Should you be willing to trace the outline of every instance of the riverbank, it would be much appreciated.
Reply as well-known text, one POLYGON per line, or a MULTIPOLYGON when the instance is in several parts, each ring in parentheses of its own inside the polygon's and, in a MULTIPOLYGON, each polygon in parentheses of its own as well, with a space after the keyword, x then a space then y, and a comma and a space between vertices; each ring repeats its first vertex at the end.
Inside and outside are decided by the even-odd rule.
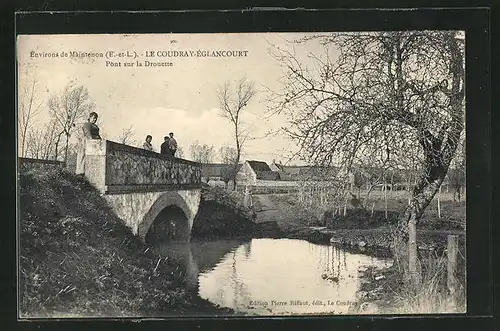
POLYGON ((49 169, 42 168, 23 171, 20 175, 20 263, 19 267, 20 287, 20 317, 121 317, 185 315, 228 315, 232 310, 219 307, 184 289, 185 275, 180 262, 173 257, 163 256, 140 242, 114 213, 95 189, 85 180, 57 167, 49 169))
MULTIPOLYGON (((145 317, 206 315, 211 316, 234 314, 232 310, 217 306, 186 289, 187 277, 182 261, 143 244, 130 231, 109 207, 97 191, 86 180, 56 167, 50 169, 35 169, 20 173, 20 216, 20 317, 145 317)), ((261 237, 303 239, 317 243, 328 243, 333 235, 323 227, 321 222, 299 206, 279 196, 254 196, 254 210, 242 206, 241 197, 237 192, 229 192, 204 186, 202 192, 202 200, 193 231, 194 238, 244 238, 261 237)), ((355 244, 349 249, 363 251, 365 255, 374 252, 370 245, 355 244)), ((357 241, 354 229, 334 230, 342 237, 351 237, 357 241), (341 231, 352 231, 353 235, 347 235, 341 231)), ((363 278, 370 279, 369 274, 362 273, 363 278)), ((369 281, 364 286, 371 286, 374 281, 369 281)), ((366 292, 374 292, 369 287, 366 292)))
MULTIPOLYGON (((448 221, 461 217, 459 212, 465 207, 465 203, 459 204, 455 203, 455 215, 433 223, 428 212, 426 219, 419 226, 417 233, 418 245, 423 266, 422 273, 423 281, 420 287, 412 287, 404 281, 403 271, 399 269, 396 263, 391 267, 386 269, 369 268, 360 272, 361 286, 358 292, 358 304, 352 313, 359 314, 389 314, 398 313, 402 314, 417 313, 459 312, 465 310, 465 259, 461 255, 457 273, 460 285, 459 289, 458 302, 452 304, 446 294, 446 269, 443 260, 443 252, 446 247, 447 234, 459 235, 459 249, 465 252, 465 230, 454 222, 448 221)), ((285 238, 303 239, 315 243, 330 243, 352 253, 358 253, 380 257, 392 257, 391 246, 392 241, 391 228, 397 219, 392 221, 356 219, 356 211, 348 211, 346 217, 338 217, 333 228, 324 227, 324 221, 294 203, 289 195, 258 195, 254 196, 257 223, 273 222, 285 238), (356 223, 362 228, 355 228, 356 223)))
MULTIPOLYGON (((281 194, 269 194, 267 195, 254 195, 254 209, 256 213, 255 223, 260 224, 274 224, 275 233, 270 232, 271 237, 277 233, 282 237, 296 239, 302 239, 317 243, 325 243, 332 242, 338 246, 349 248, 360 248, 384 251, 389 251, 392 243, 391 230, 396 224, 395 211, 391 211, 389 221, 379 215, 373 219, 356 209, 348 209, 345 216, 337 216, 334 223, 326 219, 320 219, 316 214, 303 208, 294 201, 293 196, 281 194), (324 225, 328 222, 328 227, 324 225)), ((420 249, 429 251, 442 249, 446 243, 446 237, 450 234, 465 236, 465 230, 456 222, 451 222, 450 219, 458 219, 460 211, 464 211, 465 202, 461 203, 454 203, 453 216, 431 221, 432 211, 427 213, 417 229, 417 238, 420 249)))
POLYGON ((459 260, 458 270, 455 274, 457 278, 456 294, 451 297, 446 286, 447 275, 446 262, 446 256, 421 256, 421 281, 417 286, 404 278, 403 272, 396 263, 386 269, 367 268, 361 271, 361 286, 357 293, 358 303, 351 313, 360 314, 427 314, 466 313, 465 267, 465 259, 459 260))

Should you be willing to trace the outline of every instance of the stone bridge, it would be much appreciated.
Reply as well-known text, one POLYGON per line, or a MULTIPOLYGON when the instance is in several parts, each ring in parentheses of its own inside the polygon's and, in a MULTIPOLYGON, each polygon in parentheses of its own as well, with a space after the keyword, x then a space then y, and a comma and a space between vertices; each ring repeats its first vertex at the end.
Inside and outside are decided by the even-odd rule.
POLYGON ((132 231, 144 241, 148 241, 163 236, 172 238, 176 241, 189 241, 194 218, 198 212, 201 196, 201 165, 195 162, 163 155, 150 151, 106 140, 89 140, 86 145, 85 176, 101 193, 110 206, 132 231))

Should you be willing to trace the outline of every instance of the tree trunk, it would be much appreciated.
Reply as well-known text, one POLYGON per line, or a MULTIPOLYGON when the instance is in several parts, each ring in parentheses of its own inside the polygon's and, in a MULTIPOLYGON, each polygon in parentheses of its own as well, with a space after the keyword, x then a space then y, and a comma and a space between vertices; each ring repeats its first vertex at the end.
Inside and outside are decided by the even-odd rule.
POLYGON ((400 222, 407 225, 410 220, 415 219, 417 224, 420 219, 425 209, 429 204, 432 200, 437 192, 444 178, 444 175, 439 178, 430 179, 426 176, 422 177, 422 178, 414 189, 410 204, 406 209, 400 222))
MULTIPOLYGON (((393 191, 394 179, 394 170, 391 174, 391 184, 390 189, 391 193, 393 191)), ((392 197, 392 194, 391 195, 392 197)))
POLYGON ((65 154, 64 161, 66 164, 67 165, 68 152, 69 142, 69 133, 66 133, 66 137, 65 154))
POLYGON ((54 160, 57 160, 58 158, 59 148, 59 144, 61 136, 63 132, 62 132, 58 134, 55 144, 55 149, 54 160))
POLYGON ((407 250, 403 247, 394 247, 396 255, 406 251, 408 252, 407 258, 410 277, 414 283, 418 285, 420 280, 419 276, 416 237, 416 228, 421 217, 426 208, 430 203, 439 189, 445 177, 448 166, 450 160, 442 158, 437 162, 436 154, 438 151, 434 150, 426 154, 433 158, 427 157, 423 174, 414 188, 411 201, 400 220, 396 235, 398 238, 397 242, 400 246, 408 242, 407 250))
POLYGON ((22 147, 22 157, 26 157, 26 141, 27 129, 27 125, 25 125, 22 129, 22 147))
POLYGON ((411 201, 411 177, 410 177, 407 182, 406 189, 408 197, 407 202, 408 205, 410 205, 411 201))
POLYGON ((437 204, 438 218, 441 219, 441 204, 440 200, 441 192, 441 186, 440 186, 438 191, 437 198, 437 204))
POLYGON ((387 183, 384 183, 384 203, 385 219, 389 218, 388 217, 388 207, 387 190, 387 183))
POLYGON ((239 162, 239 157, 240 159, 239 153, 238 153, 236 162, 235 163, 232 172, 231 177, 233 184, 233 191, 237 190, 236 189, 237 183, 236 177, 237 177, 238 166, 239 162))

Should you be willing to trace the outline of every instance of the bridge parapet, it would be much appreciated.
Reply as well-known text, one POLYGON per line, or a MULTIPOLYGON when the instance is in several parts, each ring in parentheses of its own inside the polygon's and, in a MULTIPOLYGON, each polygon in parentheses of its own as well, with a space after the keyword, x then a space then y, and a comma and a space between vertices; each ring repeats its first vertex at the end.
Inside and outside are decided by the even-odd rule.
POLYGON ((201 188, 201 164, 187 160, 167 156, 143 149, 121 144, 107 140, 88 140, 86 147, 85 175, 92 184, 100 191, 107 194, 131 192, 145 192, 175 190, 187 190, 201 188))

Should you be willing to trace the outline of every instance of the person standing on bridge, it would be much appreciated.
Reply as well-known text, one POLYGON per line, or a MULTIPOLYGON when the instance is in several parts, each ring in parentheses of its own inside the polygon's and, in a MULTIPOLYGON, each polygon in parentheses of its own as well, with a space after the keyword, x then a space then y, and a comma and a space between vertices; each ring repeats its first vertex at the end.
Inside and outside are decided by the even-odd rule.
POLYGON ((170 132, 169 135, 169 147, 172 157, 175 157, 175 155, 177 148, 177 143, 172 132, 170 132))
POLYGON ((161 145, 160 150, 160 154, 167 155, 171 155, 171 153, 169 147, 169 137, 167 136, 164 137, 164 141, 161 145))
POLYGON ((101 139, 99 132, 99 127, 95 124, 98 118, 97 112, 91 112, 87 122, 83 124, 81 133, 79 141, 79 145, 77 157, 76 170, 76 174, 83 175, 85 171, 85 153, 86 141, 89 139, 101 139))
POLYGON ((153 148, 151 143, 152 139, 152 136, 147 134, 146 139, 143 145, 143 148, 150 151, 153 151, 153 148))

